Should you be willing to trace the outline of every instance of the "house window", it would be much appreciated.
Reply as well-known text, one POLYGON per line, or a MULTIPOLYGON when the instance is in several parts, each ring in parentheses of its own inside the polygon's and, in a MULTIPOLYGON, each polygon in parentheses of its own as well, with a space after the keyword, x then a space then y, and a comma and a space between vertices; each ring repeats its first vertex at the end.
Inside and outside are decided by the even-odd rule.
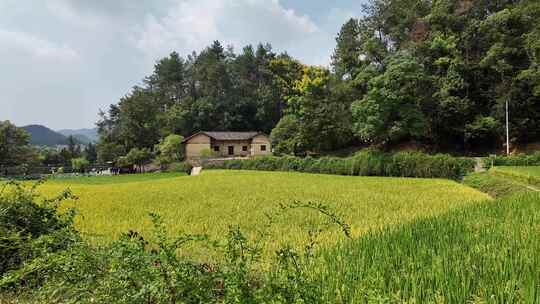
POLYGON ((261 151, 266 151, 266 145, 261 145, 260 147, 261 151))
POLYGON ((243 146, 242 149, 242 151, 247 152, 248 150, 248 146, 243 146))
POLYGON ((219 152, 220 151, 220 147, 217 145, 213 147, 213 148, 215 152, 219 152))
POLYGON ((228 146, 228 154, 230 155, 234 155, 234 146, 228 146))

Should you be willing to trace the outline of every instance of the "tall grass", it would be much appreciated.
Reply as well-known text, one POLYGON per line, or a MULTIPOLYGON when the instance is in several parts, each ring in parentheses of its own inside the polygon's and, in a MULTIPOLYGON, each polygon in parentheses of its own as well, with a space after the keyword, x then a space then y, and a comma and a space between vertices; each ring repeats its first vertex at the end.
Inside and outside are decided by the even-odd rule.
POLYGON ((403 225, 398 228, 386 228, 324 252, 320 268, 314 270, 314 277, 321 277, 321 288, 327 292, 326 296, 329 303, 403 302, 418 303, 538 303, 540 299, 540 199, 539 193, 529 193, 454 211, 439 217, 416 220, 412 223, 403 225))
POLYGON ((470 159, 453 157, 445 154, 430 155, 418 152, 409 152, 387 153, 375 150, 368 150, 360 152, 349 158, 333 158, 329 157, 317 158, 308 157, 302 158, 289 156, 281 157, 261 157, 248 160, 228 160, 221 163, 210 164, 207 168, 276 171, 295 171, 302 172, 360 176, 379 176, 402 177, 435 178, 446 178, 458 180, 474 169, 474 161, 470 159))

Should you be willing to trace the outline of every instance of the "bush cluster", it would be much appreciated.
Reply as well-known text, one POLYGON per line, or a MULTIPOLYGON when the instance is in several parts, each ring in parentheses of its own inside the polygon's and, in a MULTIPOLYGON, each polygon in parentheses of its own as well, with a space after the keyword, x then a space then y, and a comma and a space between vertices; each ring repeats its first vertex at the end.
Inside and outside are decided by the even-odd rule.
POLYGON ((502 156, 496 155, 488 157, 484 159, 484 163, 485 167, 489 168, 492 166, 540 166, 540 151, 530 154, 522 154, 507 156, 502 156))
POLYGON ((418 152, 409 152, 387 153, 375 150, 364 150, 348 158, 339 158, 329 157, 317 158, 307 157, 303 158, 290 156, 278 157, 272 156, 260 157, 247 160, 228 160, 221 163, 208 165, 212 169, 232 169, 278 171, 296 171, 301 172, 361 176, 379 176, 404 177, 460 179, 474 168, 474 163, 472 159, 454 157, 444 154, 430 155, 418 152))
POLYGON ((165 168, 165 172, 178 173, 185 173, 190 174, 193 167, 190 163, 186 162, 175 162, 168 164, 165 168))
POLYGON ((64 249, 78 237, 72 226, 74 214, 71 210, 61 215, 58 211, 58 204, 63 200, 73 197, 69 191, 65 191, 55 198, 49 199, 43 198, 36 194, 34 190, 38 183, 29 189, 21 184, 13 182, 0 184, 0 276, 9 270, 18 268, 26 261, 34 257, 37 251, 53 252, 64 249))

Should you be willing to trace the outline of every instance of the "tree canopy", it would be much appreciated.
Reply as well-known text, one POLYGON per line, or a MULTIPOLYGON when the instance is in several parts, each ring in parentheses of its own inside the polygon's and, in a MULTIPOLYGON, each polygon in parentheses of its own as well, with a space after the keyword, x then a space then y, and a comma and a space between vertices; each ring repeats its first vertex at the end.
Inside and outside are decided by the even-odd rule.
POLYGON ((504 104, 509 102, 511 142, 516 143, 540 141, 540 13, 540 2, 532 0, 513 1, 429 0, 372 0, 363 7, 362 18, 347 20, 339 32, 329 68, 305 65, 285 53, 275 53, 269 44, 247 45, 238 53, 216 41, 199 53, 193 53, 184 58, 175 52, 157 61, 152 74, 102 114, 98 124, 101 140, 97 147, 99 161, 112 161, 134 149, 154 149, 158 143, 171 134, 187 136, 197 131, 257 131, 271 133, 277 153, 300 154, 338 149, 354 144, 390 145, 410 141, 419 142, 436 150, 463 152, 502 147, 505 121, 504 104))
POLYGON ((37 161, 37 152, 29 144, 29 134, 24 129, 16 127, 9 121, 0 121, 0 167, 18 166, 23 164, 27 164, 31 162, 37 161))

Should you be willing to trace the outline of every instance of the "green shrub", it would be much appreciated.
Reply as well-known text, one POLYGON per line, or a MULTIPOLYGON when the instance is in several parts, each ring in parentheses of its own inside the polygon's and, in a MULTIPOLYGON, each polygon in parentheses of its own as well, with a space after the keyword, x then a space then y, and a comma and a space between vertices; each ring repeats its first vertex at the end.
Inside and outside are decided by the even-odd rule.
POLYGON ((90 166, 90 162, 85 158, 83 157, 79 157, 81 158, 73 158, 71 161, 72 167, 74 171, 78 172, 83 173, 87 171, 89 166, 90 166))
POLYGON ((540 166, 540 151, 530 154, 522 154, 507 156, 500 156, 496 155, 488 157, 484 159, 484 166, 487 168, 491 168, 491 166, 540 166))
POLYGON ((184 172, 185 173, 190 174, 190 173, 192 169, 192 165, 187 162, 174 162, 169 164, 168 164, 165 171, 168 172, 176 173, 180 173, 184 172))
POLYGON ((39 196, 35 191, 40 182, 30 186, 15 182, 7 182, 0 185, 0 275, 11 269, 18 268, 22 263, 36 255, 36 251, 41 251, 45 237, 49 237, 50 246, 45 246, 46 251, 56 251, 68 247, 68 241, 76 236, 73 226, 73 220, 74 214, 72 210, 62 214, 58 212, 59 202, 73 197, 69 191, 65 191, 55 198, 49 199, 39 196))
POLYGON ((331 157, 315 158, 308 156, 304 158, 289 156, 280 157, 270 156, 260 157, 247 160, 227 160, 220 164, 214 164, 207 167, 211 168, 275 171, 296 171, 300 172, 345 175, 410 177, 461 179, 464 175, 473 170, 475 163, 473 159, 457 158, 445 154, 430 155, 418 152, 400 152, 392 154, 370 149, 358 153, 348 158, 339 158, 331 157))

